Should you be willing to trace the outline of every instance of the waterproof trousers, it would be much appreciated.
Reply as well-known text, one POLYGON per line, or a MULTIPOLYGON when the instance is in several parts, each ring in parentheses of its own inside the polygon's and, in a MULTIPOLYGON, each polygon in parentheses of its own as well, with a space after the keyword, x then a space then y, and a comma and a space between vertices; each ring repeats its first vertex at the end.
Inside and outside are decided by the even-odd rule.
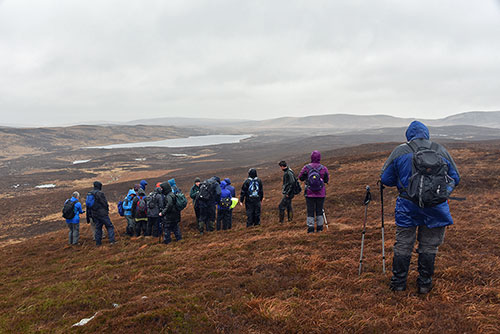
POLYGON ((396 226, 396 241, 394 247, 393 270, 393 274, 390 285, 391 289, 396 290, 404 290, 406 287, 406 282, 415 241, 418 240, 418 246, 417 251, 418 255, 418 268, 419 276, 417 279, 417 286, 430 288, 432 284, 432 278, 434 271, 435 257, 438 251, 438 247, 444 242, 445 227, 429 228, 424 225, 420 226, 406 227, 396 226))
POLYGON ((115 238, 114 227, 109 217, 110 216, 103 216, 101 217, 93 217, 93 219, 95 223, 95 237, 96 245, 100 246, 102 243, 102 228, 104 225, 107 231, 110 243, 114 243, 115 242, 115 238))
POLYGON ((260 200, 246 200, 245 203, 247 219, 247 227, 260 225, 261 208, 261 204, 260 200))

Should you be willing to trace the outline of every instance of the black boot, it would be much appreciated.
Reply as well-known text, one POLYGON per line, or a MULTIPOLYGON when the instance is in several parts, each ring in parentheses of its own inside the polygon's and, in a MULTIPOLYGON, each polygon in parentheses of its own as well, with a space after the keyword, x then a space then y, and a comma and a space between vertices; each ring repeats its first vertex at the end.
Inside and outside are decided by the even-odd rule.
POLYGON ((432 288, 432 276, 434 273, 435 254, 425 253, 420 253, 418 259, 418 267, 419 275, 417 281, 418 293, 422 294, 426 294, 430 292, 432 288))
POLYGON ((285 212, 280 210, 279 213, 279 222, 282 223, 284 222, 285 212))
POLYGON ((317 230, 315 231, 319 232, 323 231, 323 225, 318 225, 317 228, 317 230))
POLYGON ((406 290, 406 282, 410 263, 411 255, 394 255, 393 262, 393 270, 392 268, 393 275, 391 279, 390 286, 391 291, 402 291, 406 290))
POLYGON ((312 226, 308 226, 307 234, 308 233, 314 233, 314 226, 310 227, 312 226))

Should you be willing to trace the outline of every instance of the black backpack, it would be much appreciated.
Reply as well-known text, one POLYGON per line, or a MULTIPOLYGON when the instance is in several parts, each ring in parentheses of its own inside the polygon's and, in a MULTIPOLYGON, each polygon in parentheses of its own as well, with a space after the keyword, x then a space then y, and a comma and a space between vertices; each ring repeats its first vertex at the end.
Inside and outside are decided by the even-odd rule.
POLYGON ((226 209, 230 209, 232 205, 232 198, 230 197, 223 197, 225 198, 221 198, 220 205, 220 207, 226 209))
POLYGON ((292 192, 290 192, 294 195, 297 195, 301 193, 302 189, 302 188, 299 181, 291 169, 290 168, 289 172, 294 181, 293 180, 292 188, 292 192))
POLYGON ((62 211, 62 217, 66 219, 73 219, 75 216, 75 207, 76 201, 71 201, 71 199, 69 199, 65 201, 62 211))
POLYGON ((437 153, 439 146, 435 143, 431 143, 431 147, 419 146, 414 142, 406 143, 411 149, 413 153, 412 164, 412 174, 410 178, 408 188, 401 190, 407 194, 401 197, 407 198, 422 208, 435 206, 448 200, 454 188, 454 180, 448 174, 448 165, 441 155, 437 153))
POLYGON ((198 196, 199 199, 205 200, 209 200, 212 198, 213 190, 213 182, 206 180, 200 184, 200 190, 198 196))

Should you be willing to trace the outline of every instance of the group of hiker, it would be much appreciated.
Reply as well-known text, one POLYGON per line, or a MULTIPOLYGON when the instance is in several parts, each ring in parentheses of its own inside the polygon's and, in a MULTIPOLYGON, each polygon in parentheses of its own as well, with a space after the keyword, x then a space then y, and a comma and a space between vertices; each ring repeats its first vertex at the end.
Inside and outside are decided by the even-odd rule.
MULTIPOLYGON (((445 227, 453 223, 448 203, 451 193, 460 180, 456 164, 443 146, 430 141, 429 130, 423 123, 414 120, 406 131, 407 142, 395 148, 383 166, 380 181, 382 186, 397 187, 399 191, 395 209, 396 238, 392 268, 393 274, 390 283, 390 290, 404 292, 415 241, 418 240, 418 267, 417 292, 425 294, 431 291, 436 253, 444 240, 445 227)), ((229 178, 222 180, 216 176, 203 181, 199 178, 195 179, 189 195, 192 200, 199 233, 232 229, 232 211, 238 203, 246 207, 247 227, 260 225, 261 209, 264 193, 262 180, 257 177, 257 169, 251 168, 248 172, 248 178, 244 181, 238 198, 229 178)), ((165 244, 171 243, 171 233, 178 240, 182 239, 180 228, 181 212, 186 206, 187 200, 176 184, 175 179, 156 184, 152 192, 146 194, 147 181, 143 180, 128 191, 126 197, 119 204, 119 212, 127 220, 126 235, 131 236, 145 236, 162 237, 165 244)), ((283 172, 282 198, 278 206, 279 222, 283 224, 286 212, 289 223, 293 220, 292 199, 303 190, 298 180, 305 182, 304 194, 307 208, 307 233, 321 232, 325 223, 324 218, 325 186, 330 178, 328 168, 322 164, 320 151, 312 151, 310 163, 305 165, 297 177, 285 161, 280 161, 279 166, 283 172)), ((110 244, 115 242, 114 226, 109 218, 109 207, 100 182, 95 181, 93 190, 88 193, 86 200, 87 223, 95 224, 94 238, 97 246, 102 244, 102 226, 106 228, 110 244)), ((66 201, 63 210, 63 216, 68 224, 70 244, 77 244, 79 236, 79 215, 83 213, 79 192, 74 192, 71 198, 66 201)))

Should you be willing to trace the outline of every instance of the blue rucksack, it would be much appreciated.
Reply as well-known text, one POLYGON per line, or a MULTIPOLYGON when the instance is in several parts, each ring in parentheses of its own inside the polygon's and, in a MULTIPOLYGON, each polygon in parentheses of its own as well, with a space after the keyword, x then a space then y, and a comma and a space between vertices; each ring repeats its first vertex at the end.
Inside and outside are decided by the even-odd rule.
POLYGON ((324 182, 321 176, 320 171, 324 168, 321 164, 319 168, 314 168, 310 165, 307 166, 308 170, 308 174, 307 183, 308 189, 312 191, 317 192, 322 190, 324 186, 324 182))
POLYGON ((256 178, 249 178, 250 180, 249 188, 248 189, 248 193, 250 198, 259 198, 259 184, 257 176, 256 178))
POLYGON ((124 216, 124 214, 123 201, 119 201, 117 205, 119 215, 122 216, 124 216))
POLYGON ((95 197, 94 193, 90 192, 87 194, 86 201, 86 207, 88 208, 92 208, 94 206, 95 202, 95 197))

